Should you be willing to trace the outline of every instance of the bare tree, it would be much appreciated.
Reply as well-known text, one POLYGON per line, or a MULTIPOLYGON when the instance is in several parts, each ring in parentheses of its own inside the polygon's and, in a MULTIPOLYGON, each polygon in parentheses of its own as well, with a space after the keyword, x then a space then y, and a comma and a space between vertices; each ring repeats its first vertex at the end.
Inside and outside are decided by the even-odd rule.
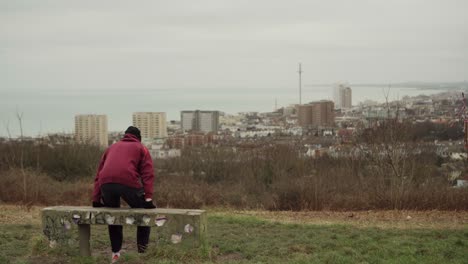
POLYGON ((23 138, 24 140, 23 127, 23 112, 19 112, 18 108, 16 111, 16 117, 18 121, 20 130, 20 169, 22 174, 23 180, 23 203, 27 203, 27 180, 26 173, 24 167, 24 143, 23 138))
POLYGON ((389 96, 391 88, 391 87, 390 83, 387 88, 388 89, 382 88, 382 89, 385 100, 385 102, 387 110, 387 118, 390 118, 390 111, 389 100, 389 96))
MULTIPOLYGON (((11 154, 9 155, 5 155, 5 160, 8 167, 9 168, 11 169, 14 165, 16 154, 15 156, 15 151, 13 151, 11 146, 9 145, 11 144, 6 144, 8 151, 11 154)), ((5 121, 4 120, 3 124, 7 133, 9 141, 11 141, 12 137, 11 138, 11 133, 10 129, 9 120, 5 121)))
POLYGON ((11 132, 9 126, 9 120, 5 121, 4 120, 3 124, 7 133, 9 141, 10 139, 11 141, 11 132))

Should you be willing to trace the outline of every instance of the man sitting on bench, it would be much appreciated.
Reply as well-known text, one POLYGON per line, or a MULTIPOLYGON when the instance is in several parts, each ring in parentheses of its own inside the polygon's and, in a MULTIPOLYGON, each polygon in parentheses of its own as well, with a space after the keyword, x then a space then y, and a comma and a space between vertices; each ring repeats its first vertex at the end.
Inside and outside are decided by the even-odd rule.
MULTIPOLYGON (((105 152, 101 159, 95 179, 93 197, 93 207, 111 207, 116 208, 120 207, 120 197, 132 208, 145 208, 149 209, 156 208, 152 201, 154 174, 152 159, 147 149, 141 143, 141 136, 140 131, 137 127, 130 126, 125 132, 124 137, 118 142, 110 146, 105 152)), ((120 225, 109 225, 108 227, 112 250, 112 263, 116 263, 120 256, 120 251, 122 246, 123 234, 123 227, 120 225)), ((138 252, 143 253, 146 249, 149 241, 150 233, 150 227, 137 226, 137 244, 138 252)))

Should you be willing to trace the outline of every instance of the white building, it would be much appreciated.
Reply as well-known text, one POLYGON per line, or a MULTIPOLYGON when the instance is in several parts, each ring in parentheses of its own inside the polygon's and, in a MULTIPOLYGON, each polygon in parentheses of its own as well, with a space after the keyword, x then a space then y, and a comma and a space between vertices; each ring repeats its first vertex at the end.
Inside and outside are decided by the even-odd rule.
POLYGON ((90 114, 86 115, 75 115, 75 138, 78 142, 96 144, 104 147, 108 147, 108 123, 106 115, 99 115, 90 114))
POLYGON ((352 108, 352 91, 350 87, 343 84, 338 84, 334 89, 334 94, 333 94, 335 106, 336 109, 347 109, 352 108))
POLYGON ((152 158, 155 159, 163 159, 176 157, 180 157, 181 155, 181 150, 179 149, 150 149, 149 151, 152 158))
POLYGON ((240 125, 241 123, 241 116, 239 115, 223 115, 225 116, 220 116, 219 121, 220 124, 223 125, 230 125, 228 126, 240 125))
POLYGON ((133 126, 138 127, 141 132, 141 137, 146 139, 161 138, 167 137, 166 113, 162 112, 135 112, 132 117, 133 121, 133 126))
POLYGON ((219 111, 204 111, 197 110, 193 111, 181 111, 181 128, 184 132, 187 131, 196 131, 208 133, 209 132, 217 132, 219 129, 219 111))
POLYGON ((257 130, 253 131, 237 131, 235 132, 235 136, 238 138, 250 138, 265 137, 274 135, 277 132, 274 130, 257 130))

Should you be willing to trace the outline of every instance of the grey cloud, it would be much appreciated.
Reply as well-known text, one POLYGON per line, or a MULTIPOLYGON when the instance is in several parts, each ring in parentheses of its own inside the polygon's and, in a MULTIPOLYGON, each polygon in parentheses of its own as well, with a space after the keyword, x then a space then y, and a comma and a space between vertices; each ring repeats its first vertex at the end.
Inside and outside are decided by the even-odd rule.
POLYGON ((416 80, 428 81, 465 79, 468 71, 468 19, 464 11, 468 9, 468 2, 455 0, 373 1, 225 1, 201 1, 0 1, 0 86, 45 88, 50 87, 120 87, 133 84, 141 87, 229 86, 233 85, 260 86, 294 85, 296 63, 302 61, 306 71, 304 78, 310 82, 332 82, 339 80, 362 82, 378 82, 416 80), (174 81, 174 76, 184 76, 183 80, 174 81))

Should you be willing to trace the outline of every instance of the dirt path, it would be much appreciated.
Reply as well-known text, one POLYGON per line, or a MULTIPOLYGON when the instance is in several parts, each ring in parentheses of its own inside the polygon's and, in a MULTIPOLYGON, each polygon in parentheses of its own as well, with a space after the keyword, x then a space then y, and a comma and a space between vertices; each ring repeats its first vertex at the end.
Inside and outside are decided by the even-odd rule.
MULTIPOLYGON (((468 228, 468 211, 355 211, 351 212, 309 211, 296 212, 286 211, 277 212, 221 209, 207 209, 211 215, 250 216, 254 216, 259 218, 277 222, 286 223, 311 224, 339 224, 354 225, 360 227, 402 228, 425 228, 448 229, 459 229, 468 228)), ((41 207, 29 207, 10 205, 0 205, 0 225, 7 224, 31 224, 38 225, 41 223, 40 214, 41 207)))

